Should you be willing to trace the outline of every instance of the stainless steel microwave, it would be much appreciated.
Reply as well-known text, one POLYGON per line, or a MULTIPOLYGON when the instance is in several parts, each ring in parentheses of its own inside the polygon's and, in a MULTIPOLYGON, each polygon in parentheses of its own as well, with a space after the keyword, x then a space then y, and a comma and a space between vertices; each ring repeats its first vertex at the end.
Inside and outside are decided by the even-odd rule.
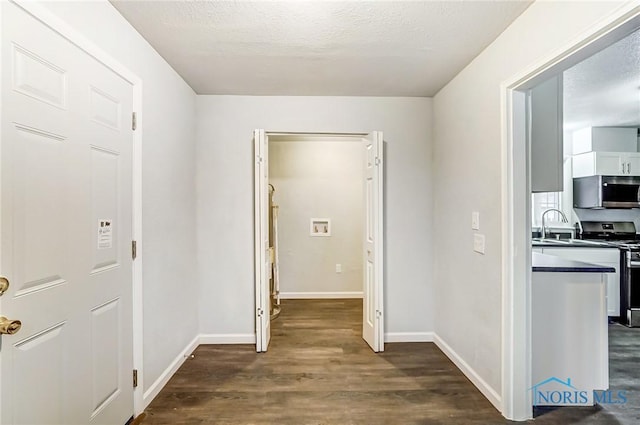
POLYGON ((640 208, 640 176, 610 176, 597 175, 593 176, 583 177, 573 179, 573 195, 575 208, 640 208))

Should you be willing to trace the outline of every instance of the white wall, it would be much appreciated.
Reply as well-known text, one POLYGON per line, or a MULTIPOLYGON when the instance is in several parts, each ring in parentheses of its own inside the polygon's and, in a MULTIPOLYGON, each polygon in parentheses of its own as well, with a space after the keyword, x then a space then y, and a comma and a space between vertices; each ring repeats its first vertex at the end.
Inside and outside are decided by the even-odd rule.
POLYGON ((195 233, 195 93, 107 1, 91 2, 41 2, 45 6, 137 75, 143 80, 143 177, 143 244, 144 338, 144 389, 148 389, 197 334, 198 329, 196 276, 195 233))
POLYGON ((364 175, 364 144, 357 141, 326 141, 289 141, 269 143, 269 181, 275 188, 274 201, 279 206, 278 229, 280 291, 284 297, 293 296, 301 297, 321 293, 338 297, 345 292, 363 292, 363 237, 364 215, 363 181, 364 175), (310 218, 329 218, 331 222, 331 237, 310 237, 310 218), (336 264, 342 264, 342 273, 336 273, 336 264))
POLYGON ((432 233, 431 130, 431 98, 283 97, 217 96, 197 96, 197 112, 198 270, 200 285, 201 333, 254 335, 253 240, 253 153, 252 136, 254 128, 263 128, 272 131, 307 132, 368 132, 382 129, 386 146, 386 183, 385 222, 386 253, 385 290, 386 314, 385 323, 387 332, 427 332, 433 330, 432 257, 431 237, 432 233))
POLYGON ((532 5, 483 52, 434 97, 434 186, 435 260, 435 294, 436 332, 487 386, 500 396, 501 392, 501 259, 502 221, 506 218, 501 216, 501 124, 500 83, 514 77, 537 60, 548 58, 560 48, 568 47, 593 24, 620 6, 618 2, 538 2, 532 5), (471 211, 480 211, 481 233, 486 234, 486 256, 473 253, 473 232, 470 225, 471 211))

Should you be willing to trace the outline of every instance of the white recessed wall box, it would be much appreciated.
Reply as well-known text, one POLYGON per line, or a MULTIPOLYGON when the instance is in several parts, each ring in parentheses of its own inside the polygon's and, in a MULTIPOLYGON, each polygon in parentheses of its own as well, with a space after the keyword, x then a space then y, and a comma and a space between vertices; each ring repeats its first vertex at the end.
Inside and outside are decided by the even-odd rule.
POLYGON ((331 236, 331 223, 330 219, 326 218, 310 218, 310 236, 317 236, 326 237, 331 236))

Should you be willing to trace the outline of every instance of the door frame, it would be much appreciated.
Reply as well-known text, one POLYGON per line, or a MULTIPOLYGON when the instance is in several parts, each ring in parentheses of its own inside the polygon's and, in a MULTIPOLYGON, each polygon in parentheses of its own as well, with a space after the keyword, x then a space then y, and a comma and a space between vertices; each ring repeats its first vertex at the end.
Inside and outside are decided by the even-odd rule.
POLYGON ((520 421, 532 418, 533 412, 530 390, 531 386, 531 256, 531 192, 529 146, 526 128, 525 101, 524 91, 578 63, 640 27, 640 5, 635 2, 625 4, 590 28, 576 39, 502 83, 500 87, 501 105, 501 135, 502 169, 501 190, 503 223, 502 228, 502 365, 501 400, 502 414, 508 419, 520 421))
MULTIPOLYGON (((270 136, 298 136, 302 138, 306 137, 331 138, 352 143, 364 143, 365 137, 373 132, 351 133, 335 132, 298 132, 274 131, 264 130, 268 149, 269 139, 270 136)), ((379 319, 379 352, 383 352, 385 342, 384 323, 386 319, 386 313, 384 307, 384 297, 379 297, 380 310, 382 313, 379 319)), ((385 233, 384 213, 381 221, 379 231, 381 235, 381 252, 385 252, 384 231, 385 233)), ((380 285, 385 285, 384 274, 384 254, 380 266, 380 279, 377 279, 380 285)), ((256 329, 255 337, 256 351, 263 352, 268 350, 260 350, 261 344, 259 338, 258 329, 256 329)), ((253 303, 254 301, 254 323, 258 324, 258 312, 259 306, 255 305, 256 299, 254 292, 253 303)), ((256 234, 257 230, 254 223, 253 236, 254 234, 254 252, 257 252, 256 239, 256 234)), ((254 200, 253 207, 253 212, 254 218, 257 217, 258 204, 254 200)), ((256 270, 254 270, 254 291, 257 285, 256 279, 257 275, 256 270)), ((381 189, 384 194, 385 191, 385 178, 381 183, 381 189)), ((304 143, 303 139, 291 143, 304 143)), ((379 293, 381 288, 377 287, 373 290, 379 293)), ((380 147, 384 149, 383 145, 385 141, 381 140, 380 147)), ((385 160, 382 160, 381 166, 385 167, 385 160)), ((251 160, 255 163, 255 152, 251 160)), ((363 281, 363 300, 365 290, 363 281)), ((381 208, 384 210, 384 196, 383 199, 383 204, 381 208)), ((381 130, 382 134, 385 133, 381 130)), ((256 196, 254 192, 253 196, 256 196)))
POLYGON ((254 238, 255 257, 254 274, 256 347, 256 352, 266 352, 270 341, 271 331, 270 303, 271 297, 269 279, 273 271, 268 269, 271 264, 269 248, 269 214, 269 177, 268 173, 269 167, 269 134, 262 129, 255 129, 253 138, 254 144, 254 238))
POLYGON ((132 71, 103 50, 97 45, 45 7, 35 2, 12 0, 8 0, 35 18, 131 84, 133 89, 133 110, 136 114, 137 128, 133 133, 132 148, 132 220, 133 238, 137 243, 137 257, 132 263, 133 350, 133 366, 138 372, 138 386, 133 389, 133 402, 134 410, 131 414, 135 417, 144 411, 143 352, 143 299, 142 270, 143 264, 142 251, 142 170, 143 104, 142 100, 143 86, 142 80, 132 71))

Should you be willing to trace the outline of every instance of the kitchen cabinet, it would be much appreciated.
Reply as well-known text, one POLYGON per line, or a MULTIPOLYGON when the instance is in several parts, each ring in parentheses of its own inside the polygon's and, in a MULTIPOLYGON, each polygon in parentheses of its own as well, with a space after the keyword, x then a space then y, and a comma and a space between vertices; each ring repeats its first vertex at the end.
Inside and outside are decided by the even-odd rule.
POLYGON ((605 266, 611 267, 615 269, 615 273, 609 273, 605 275, 606 282, 607 316, 620 316, 620 251, 616 248, 586 248, 564 247, 542 247, 543 254, 553 255, 570 260, 579 261, 605 266))
POLYGON ((628 171, 628 175, 639 176, 640 174, 640 153, 629 153, 626 155, 627 161, 628 171))
POLYGON ((595 401, 593 395, 595 390, 605 390, 609 388, 608 325, 606 314, 605 288, 603 278, 608 273, 584 272, 534 272, 532 274, 531 304, 532 314, 531 326, 532 332, 532 387, 534 405, 593 405, 595 401), (572 391, 576 388, 580 391, 584 391, 584 397, 578 402, 569 400, 565 397, 544 399, 543 395, 547 391, 572 391), (568 382, 569 378, 573 383, 574 387, 568 382))
POLYGON ((640 152, 594 152, 581 153, 573 156, 573 177, 583 177, 597 175, 626 176, 640 176, 640 152))
POLYGON ((531 89, 527 94, 528 118, 528 124, 530 137, 531 181, 533 192, 563 192, 563 119, 562 74, 552 78, 531 89))
POLYGON ((637 128, 609 127, 587 127, 573 132, 572 137, 572 148, 574 155, 592 151, 613 152, 638 152, 637 128))

